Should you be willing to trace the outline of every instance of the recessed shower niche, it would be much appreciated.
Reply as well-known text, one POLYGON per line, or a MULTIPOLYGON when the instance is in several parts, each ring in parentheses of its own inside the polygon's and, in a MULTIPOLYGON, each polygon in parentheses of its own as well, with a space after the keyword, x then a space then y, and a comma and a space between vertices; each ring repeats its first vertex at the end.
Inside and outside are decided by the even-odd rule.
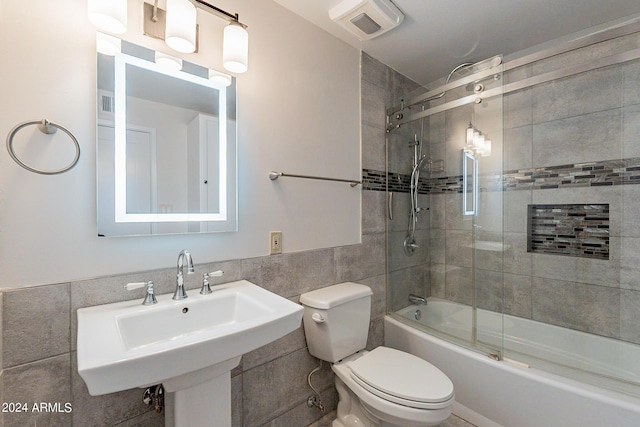
POLYGON ((552 205, 528 205, 528 214, 527 252, 529 252, 590 258, 609 260, 609 204, 554 204, 552 205))

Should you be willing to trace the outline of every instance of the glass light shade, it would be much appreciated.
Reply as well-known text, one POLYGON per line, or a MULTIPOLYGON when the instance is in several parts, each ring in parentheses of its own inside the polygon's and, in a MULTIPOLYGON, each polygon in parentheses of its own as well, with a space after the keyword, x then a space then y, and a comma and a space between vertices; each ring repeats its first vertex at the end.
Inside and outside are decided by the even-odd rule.
POLYGON ((222 85, 226 87, 230 86, 232 82, 232 78, 228 75, 215 70, 209 69, 209 80, 215 83, 221 84, 222 85))
POLYGON ((157 51, 155 53, 155 62, 161 67, 166 70, 180 71, 182 68, 182 60, 173 56, 157 51))
POLYGON ((472 124, 470 123, 468 129, 467 127, 466 136, 466 143, 468 146, 472 146, 474 141, 474 129, 472 124))
POLYGON ((491 155, 492 144, 491 140, 487 139, 485 139, 484 144, 484 148, 482 154, 481 152, 481 156, 486 157, 491 155))
POLYGON ((248 61, 248 34, 245 28, 233 21, 230 25, 226 26, 224 30, 223 51, 223 64, 224 68, 233 73, 243 73, 247 71, 248 61))
POLYGON ((485 148, 485 136, 481 134, 480 134, 477 139, 476 142, 476 149, 478 154, 483 155, 485 148))
POLYGON ((93 25, 99 29, 110 33, 121 34, 126 32, 127 26, 127 0, 88 0, 88 18, 93 25))
POLYGON ((100 53, 109 56, 113 56, 117 53, 121 51, 121 41, 119 38, 98 32, 96 35, 96 50, 100 53))
POLYGON ((195 6, 188 0, 167 0, 166 13, 165 41, 167 45, 178 52, 187 53, 191 53, 195 51, 196 47, 196 23, 197 11, 195 6))

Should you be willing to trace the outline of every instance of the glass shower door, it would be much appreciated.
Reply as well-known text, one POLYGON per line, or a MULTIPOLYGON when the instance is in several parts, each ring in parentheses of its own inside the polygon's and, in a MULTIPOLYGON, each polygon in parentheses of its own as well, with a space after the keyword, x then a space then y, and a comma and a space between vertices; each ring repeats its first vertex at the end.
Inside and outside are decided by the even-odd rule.
MULTIPOLYGON (((389 211, 394 216, 387 219, 388 312, 395 317, 466 347, 499 357, 502 352, 502 307, 503 289, 502 262, 504 247, 502 236, 502 195, 499 179, 502 169, 502 109, 500 68, 495 59, 459 69, 443 85, 426 92, 427 99, 410 106, 402 105, 401 112, 390 118, 390 127, 387 136, 387 179, 389 211), (428 298, 429 302, 426 306, 410 295, 428 298), (395 127, 397 120, 405 122, 395 127)), ((410 94, 404 98, 414 101, 419 98, 410 94)))
MULTIPOLYGON (((476 160, 475 210, 470 217, 471 222, 473 301, 473 345, 497 359, 502 359, 505 327, 503 314, 505 301, 504 284, 504 255, 507 248, 504 243, 503 224, 503 192, 501 180, 503 165, 503 133, 502 96, 495 96, 484 99, 479 103, 472 104, 471 119, 466 130, 466 151, 474 153, 476 160)), ((501 88, 502 81, 500 74, 496 74, 482 83, 476 83, 474 91, 482 89, 482 93, 501 88)))
MULTIPOLYGON (((406 143, 414 136, 409 127, 422 122, 423 153, 443 165, 422 176, 421 193, 428 207, 428 250, 422 251, 428 265, 417 278, 407 271, 402 274, 402 236, 390 236, 398 229, 390 224, 388 293, 390 315, 460 345, 535 368, 640 396, 640 358, 638 260, 640 237, 638 230, 640 147, 637 130, 640 119, 640 54, 635 47, 640 37, 637 20, 628 24, 601 29, 586 37, 510 60, 503 68, 509 71, 502 76, 499 65, 473 64, 423 90, 421 95, 410 95, 387 111, 389 156, 402 149, 409 158, 406 143), (430 302, 425 308, 407 302, 408 289, 398 279, 421 284, 430 302)), ((391 160, 388 165, 390 190, 400 178, 391 160)))

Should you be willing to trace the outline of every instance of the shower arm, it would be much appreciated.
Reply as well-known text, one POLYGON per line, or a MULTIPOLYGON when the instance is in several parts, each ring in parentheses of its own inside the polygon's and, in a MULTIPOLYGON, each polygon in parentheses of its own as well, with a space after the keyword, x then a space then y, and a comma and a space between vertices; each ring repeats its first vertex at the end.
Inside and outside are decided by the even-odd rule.
MULTIPOLYGON (((452 76, 455 72, 463 68, 474 65, 474 63, 469 62, 465 62, 453 68, 448 75, 445 82, 445 85, 449 83, 452 76)), ((446 91, 444 91, 439 94, 421 101, 422 103, 431 101, 433 100, 442 98, 446 93, 446 91)))

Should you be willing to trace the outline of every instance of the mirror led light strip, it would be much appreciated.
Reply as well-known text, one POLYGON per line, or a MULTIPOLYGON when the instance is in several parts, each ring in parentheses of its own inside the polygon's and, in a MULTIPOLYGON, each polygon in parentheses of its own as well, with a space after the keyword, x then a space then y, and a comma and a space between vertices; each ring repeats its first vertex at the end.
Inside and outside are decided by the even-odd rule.
POLYGON ((119 52, 115 56, 115 81, 114 85, 115 107, 115 223, 165 222, 182 222, 227 221, 227 117, 226 86, 214 81, 176 70, 164 69, 156 64, 136 57, 119 52), (126 207, 127 194, 126 185, 126 134, 127 130, 126 115, 126 68, 127 64, 146 69, 161 74, 218 90, 219 96, 219 145, 219 175, 218 179, 219 191, 219 213, 128 213, 126 207))
POLYGON ((463 196, 463 215, 467 216, 478 215, 478 160, 472 153, 466 150, 463 150, 463 180, 462 184, 463 196), (468 202, 469 182, 470 177, 472 179, 471 188, 471 207, 468 202), (473 170, 469 171, 469 161, 473 170))

